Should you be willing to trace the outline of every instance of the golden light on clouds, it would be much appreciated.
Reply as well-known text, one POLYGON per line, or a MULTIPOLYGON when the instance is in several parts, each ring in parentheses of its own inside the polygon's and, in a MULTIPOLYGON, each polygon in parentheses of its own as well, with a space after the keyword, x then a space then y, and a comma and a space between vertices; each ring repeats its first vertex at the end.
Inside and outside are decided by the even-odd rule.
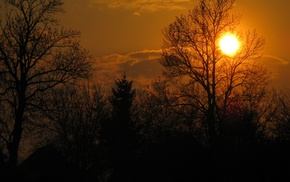
POLYGON ((221 49, 224 54, 229 55, 230 55, 230 56, 235 54, 238 50, 240 46, 240 44, 238 40, 235 35, 231 34, 227 34, 225 35, 220 39, 219 44, 221 49))
POLYGON ((132 14, 136 16, 141 16, 140 12, 137 12, 137 11, 132 14))
POLYGON ((153 0, 155 1, 149 0, 133 0, 135 1, 129 0, 91 0, 92 3, 97 4, 101 4, 105 5, 109 8, 116 9, 114 8, 134 9, 140 11, 150 11, 167 10, 186 9, 188 8, 188 5, 192 3, 191 0, 153 0))
POLYGON ((105 56, 95 60, 95 65, 94 69, 96 70, 94 77, 98 78, 98 80, 104 83, 114 83, 115 78, 124 73, 124 70, 129 78, 134 78, 134 83, 138 82, 140 86, 142 84, 146 85, 150 84, 152 80, 156 77, 161 74, 161 64, 160 66, 159 61, 161 54, 161 49, 152 50, 148 50, 137 51, 124 54, 113 54, 105 56))
MULTIPOLYGON (((92 55, 103 61, 98 68, 102 71, 108 71, 109 80, 114 81, 112 71, 121 75, 126 68, 128 74, 133 73, 128 77, 133 76, 140 77, 149 73, 153 74, 153 72, 139 70, 145 70, 145 64, 151 69, 157 71, 158 61, 152 61, 149 57, 143 56, 143 50, 156 50, 161 48, 163 37, 161 30, 168 25, 173 22, 175 17, 181 14, 187 14, 187 12, 197 5, 198 0, 81 0, 64 0, 66 13, 61 16, 64 27, 78 30, 82 33, 81 37, 82 45, 89 50, 92 55)), ((259 35, 262 35, 266 41, 262 59, 266 61, 266 65, 275 71, 279 76, 280 82, 286 85, 290 85, 290 81, 284 78, 289 78, 290 58, 290 53, 289 49, 290 41, 289 37, 290 27, 289 21, 290 1, 266 1, 262 0, 248 1, 243 1, 237 0, 233 13, 238 14, 242 14, 241 24, 236 31, 252 30, 256 29, 259 35)), ((241 38, 238 51, 243 48, 243 41, 241 38)), ((219 50, 222 51, 220 47, 218 38, 217 46, 219 50)), ((145 55, 156 56, 156 54, 148 53, 145 55)))

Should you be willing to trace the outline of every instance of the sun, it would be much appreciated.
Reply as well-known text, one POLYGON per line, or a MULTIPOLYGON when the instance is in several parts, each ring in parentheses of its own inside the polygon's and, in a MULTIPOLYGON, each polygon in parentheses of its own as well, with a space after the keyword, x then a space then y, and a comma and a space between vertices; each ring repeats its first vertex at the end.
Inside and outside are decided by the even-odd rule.
POLYGON ((227 34, 225 35, 220 39, 219 44, 221 49, 223 53, 227 55, 232 56, 238 51, 240 45, 238 40, 235 35, 231 34, 227 34))

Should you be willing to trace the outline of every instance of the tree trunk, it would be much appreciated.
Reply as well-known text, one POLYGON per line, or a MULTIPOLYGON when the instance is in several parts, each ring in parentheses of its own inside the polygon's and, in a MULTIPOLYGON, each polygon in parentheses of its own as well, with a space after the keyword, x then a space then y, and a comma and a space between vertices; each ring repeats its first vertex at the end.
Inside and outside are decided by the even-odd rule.
POLYGON ((217 141, 218 143, 217 139, 216 124, 216 120, 214 110, 214 106, 210 105, 208 112, 207 118, 208 130, 209 139, 209 143, 211 147, 216 147, 217 145, 217 141))
MULTIPOLYGON (((20 142, 22 135, 23 128, 22 127, 24 115, 24 111, 26 106, 25 93, 25 89, 21 90, 20 88, 20 91, 18 93, 18 98, 19 102, 18 107, 16 105, 15 114, 15 121, 13 130, 12 135, 12 139, 8 145, 9 157, 9 162, 8 164, 10 168, 12 168, 16 167, 18 158, 18 151, 20 142)), ((21 88, 25 88, 24 86, 21 88)))
POLYGON ((12 136, 13 137, 12 140, 8 145, 9 157, 9 167, 12 168, 16 167, 17 163, 18 155, 18 151, 21 138, 23 129, 22 128, 22 123, 23 115, 23 111, 22 114, 16 115, 14 127, 14 130, 12 136))

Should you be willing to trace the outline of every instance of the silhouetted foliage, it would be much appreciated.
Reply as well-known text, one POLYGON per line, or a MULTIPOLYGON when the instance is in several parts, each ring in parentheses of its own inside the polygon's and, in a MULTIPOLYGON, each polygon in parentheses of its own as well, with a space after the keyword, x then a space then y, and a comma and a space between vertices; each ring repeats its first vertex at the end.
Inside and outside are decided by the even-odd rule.
POLYGON ((8 0, 3 2, 5 3, 5 19, 1 24, 0 47, 0 72, 1 76, 0 81, 0 100, 10 115, 3 119, 3 132, 1 132, 1 138, 7 144, 7 148, 9 152, 9 162, 11 166, 17 165, 18 150, 22 135, 24 123, 29 121, 34 113, 38 104, 36 98, 40 96, 50 89, 62 83, 69 82, 74 79, 88 77, 91 70, 90 57, 87 51, 81 48, 76 38, 81 34, 77 31, 71 30, 66 30, 61 27, 55 15, 63 11, 62 7, 63 3, 61 0, 8 0))
POLYGON ((280 90, 279 95, 276 95, 276 100, 277 108, 274 113, 272 119, 273 126, 272 127, 273 134, 276 140, 281 141, 290 141, 290 92, 289 88, 284 88, 286 89, 280 90))
POLYGON ((135 129, 135 125, 132 121, 131 116, 131 109, 132 105, 135 95, 135 89, 132 89, 133 81, 128 81, 125 74, 119 79, 115 80, 115 86, 112 90, 112 95, 108 98, 112 106, 112 115, 111 119, 103 123, 103 143, 108 149, 111 156, 111 160, 114 172, 113 173, 113 178, 119 178, 123 173, 127 173, 126 169, 133 159, 137 140, 137 134, 135 129))
POLYGON ((64 87, 52 89, 42 103, 41 108, 43 109, 41 113, 44 119, 47 120, 44 126, 53 132, 51 138, 54 138, 60 149, 70 164, 71 164, 82 169, 89 169, 94 168, 97 160, 97 150, 100 140, 100 135, 101 123, 108 118, 108 103, 107 103, 101 86, 93 86, 91 89, 86 86, 75 86, 67 85, 64 87))
POLYGON ((260 56, 259 52, 262 50, 264 43, 264 38, 258 37, 256 31, 250 32, 240 33, 236 30, 239 23, 240 17, 229 12, 234 8, 235 0, 221 0, 217 1, 211 0, 200 0, 198 5, 186 15, 182 15, 176 18, 176 20, 164 29, 164 41, 162 51, 162 58, 160 62, 164 67, 164 75, 168 80, 173 82, 173 89, 180 90, 172 92, 177 99, 174 105, 191 105, 197 109, 198 115, 202 115, 198 125, 205 128, 206 135, 211 146, 215 146, 221 142, 222 128, 227 122, 235 122, 233 121, 225 121, 227 112, 230 112, 231 103, 241 99, 245 103, 261 100, 269 83, 269 78, 265 69, 257 61, 260 56), (236 54, 231 56, 223 54, 219 47, 219 39, 228 32, 236 33, 242 45, 236 54))
POLYGON ((132 89, 132 85, 133 83, 132 81, 128 81, 125 74, 124 74, 121 79, 117 79, 115 82, 116 86, 116 88, 112 88, 112 95, 109 99, 113 107, 113 119, 119 120, 118 119, 130 120, 131 110, 133 100, 135 96, 135 90, 132 89))

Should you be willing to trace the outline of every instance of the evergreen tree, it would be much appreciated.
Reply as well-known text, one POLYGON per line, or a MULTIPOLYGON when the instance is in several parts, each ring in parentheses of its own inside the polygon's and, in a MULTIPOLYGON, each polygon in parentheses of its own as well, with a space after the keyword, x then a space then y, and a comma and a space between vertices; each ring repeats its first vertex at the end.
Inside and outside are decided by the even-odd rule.
POLYGON ((103 142, 107 147, 111 156, 112 167, 114 168, 114 173, 112 179, 121 179, 125 176, 128 171, 127 169, 130 168, 131 161, 134 159, 134 154, 136 143, 136 134, 134 124, 131 118, 131 109, 132 105, 135 95, 135 89, 132 89, 133 81, 128 81, 125 74, 119 79, 115 80, 115 88, 112 88, 112 94, 109 99, 112 106, 112 116, 110 120, 104 123, 103 128, 103 142))
POLYGON ((118 120, 121 122, 128 122, 129 125, 131 119, 130 118, 131 114, 130 110, 131 110, 133 100, 135 96, 135 88, 133 91, 132 88, 133 81, 128 81, 125 74, 124 74, 121 79, 119 79, 115 80, 115 82, 116 88, 112 88, 112 95, 110 98, 110 103, 112 104, 113 110, 112 116, 114 120, 118 120))

